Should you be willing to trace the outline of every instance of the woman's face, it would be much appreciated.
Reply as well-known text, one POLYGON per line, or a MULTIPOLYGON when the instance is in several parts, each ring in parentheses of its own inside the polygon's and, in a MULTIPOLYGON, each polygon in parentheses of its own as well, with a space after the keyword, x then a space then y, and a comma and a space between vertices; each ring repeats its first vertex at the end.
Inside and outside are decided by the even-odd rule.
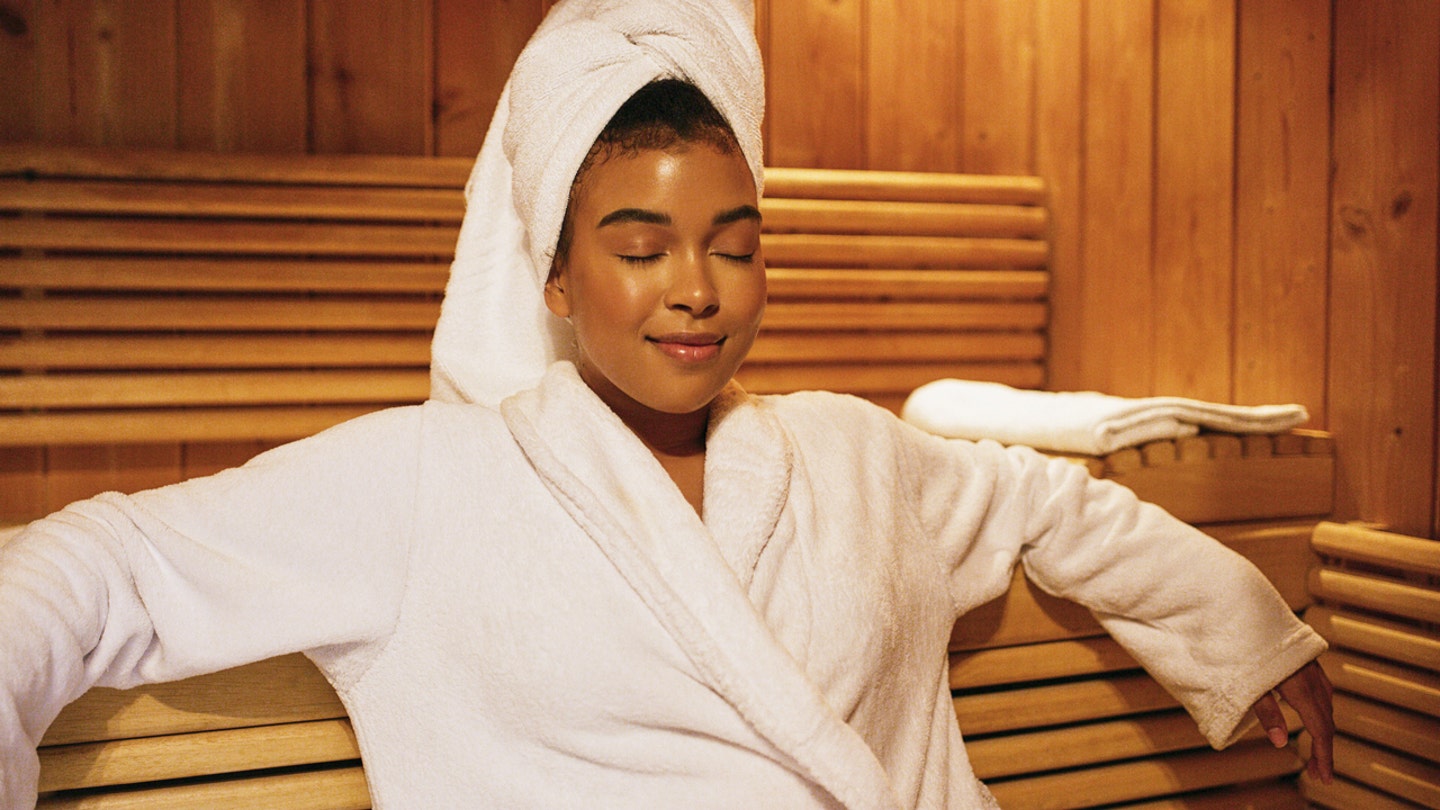
POLYGON ((756 192, 748 165, 737 149, 728 154, 702 142, 614 157, 595 164, 582 176, 569 211, 572 236, 568 253, 545 288, 545 301, 554 314, 571 319, 579 347, 578 369, 584 381, 618 412, 629 400, 656 411, 677 414, 705 409, 732 377, 752 345, 765 307, 766 287, 756 192))

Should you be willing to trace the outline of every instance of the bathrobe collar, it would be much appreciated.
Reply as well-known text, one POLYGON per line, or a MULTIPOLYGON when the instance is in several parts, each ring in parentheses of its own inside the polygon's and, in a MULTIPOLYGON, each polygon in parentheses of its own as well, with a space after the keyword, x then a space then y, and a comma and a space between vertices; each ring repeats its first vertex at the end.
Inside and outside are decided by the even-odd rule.
POLYGON ((758 557, 773 534, 787 495, 792 459, 783 428, 765 405, 733 384, 715 401, 707 444, 704 523, 650 452, 582 380, 571 363, 554 363, 539 386, 506 399, 500 407, 510 431, 554 497, 596 544, 690 658, 704 679, 789 760, 785 764, 850 807, 893 807, 897 802, 881 765, 859 734, 832 711, 821 693, 770 630, 745 593, 758 557))

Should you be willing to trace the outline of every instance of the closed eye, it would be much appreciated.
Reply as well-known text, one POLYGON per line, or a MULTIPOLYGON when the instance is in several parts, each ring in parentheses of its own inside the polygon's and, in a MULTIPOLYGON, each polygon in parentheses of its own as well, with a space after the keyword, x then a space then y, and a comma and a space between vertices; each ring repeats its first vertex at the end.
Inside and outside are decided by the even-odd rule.
POLYGON ((657 253, 657 254, 636 255, 622 254, 617 254, 617 257, 623 262, 629 264, 648 264, 659 260, 664 254, 657 253))
POLYGON ((743 263, 748 263, 752 261, 754 257, 754 252, 743 255, 739 254, 717 253, 716 255, 728 260, 743 263))

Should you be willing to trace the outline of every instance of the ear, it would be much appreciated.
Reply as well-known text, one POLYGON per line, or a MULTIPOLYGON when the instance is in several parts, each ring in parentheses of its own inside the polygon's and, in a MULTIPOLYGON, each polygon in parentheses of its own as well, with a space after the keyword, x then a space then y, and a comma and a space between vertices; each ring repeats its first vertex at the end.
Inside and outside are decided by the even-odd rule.
POLYGON ((570 316, 571 308, 568 294, 565 289, 561 271, 557 268, 552 271, 543 288, 544 303, 551 313, 560 318, 564 319, 570 316))

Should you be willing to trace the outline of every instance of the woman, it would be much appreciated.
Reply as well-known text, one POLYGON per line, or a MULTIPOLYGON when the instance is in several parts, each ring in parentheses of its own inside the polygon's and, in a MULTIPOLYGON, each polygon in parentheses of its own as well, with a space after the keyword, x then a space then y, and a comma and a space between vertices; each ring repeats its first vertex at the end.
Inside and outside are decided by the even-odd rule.
POLYGON ((352 716, 376 807, 995 807, 966 758, 946 687, 945 644, 956 616, 1002 593, 1019 563, 1042 588, 1082 601, 1190 709, 1214 744, 1232 740, 1251 705, 1283 734, 1269 689, 1277 684, 1316 735, 1314 767, 1328 775, 1328 687, 1312 659, 1323 647, 1249 564, 1118 487, 1024 450, 940 440, 856 399, 821 393, 752 398, 729 381, 759 328, 765 293, 759 231, 758 73, 753 40, 722 36, 748 26, 743 10, 680 2, 559 5, 523 55, 480 160, 436 347, 437 392, 450 399, 502 398, 499 405, 439 402, 382 412, 266 454, 240 469, 135 496, 104 495, 34 524, 0 553, 0 798, 8 808, 34 801, 34 745, 59 708, 95 683, 117 686, 177 678, 297 650, 307 652, 335 686, 352 716), (524 309, 533 304, 559 317, 541 326, 524 309))

